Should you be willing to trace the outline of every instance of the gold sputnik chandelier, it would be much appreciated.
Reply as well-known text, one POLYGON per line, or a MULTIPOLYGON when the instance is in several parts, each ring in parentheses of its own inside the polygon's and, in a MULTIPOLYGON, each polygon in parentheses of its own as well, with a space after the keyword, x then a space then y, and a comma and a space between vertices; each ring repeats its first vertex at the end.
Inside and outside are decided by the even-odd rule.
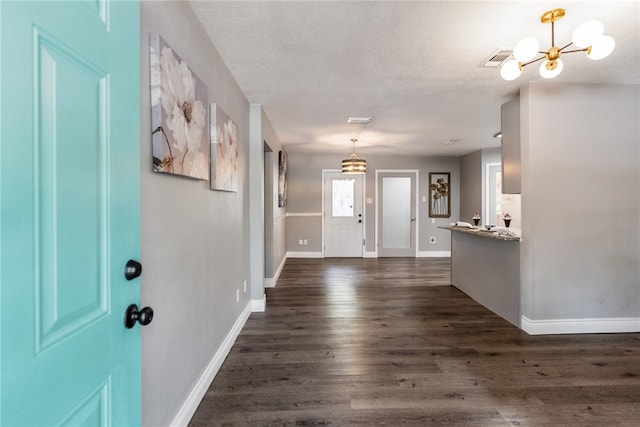
POLYGON ((609 55, 615 47, 615 42, 612 37, 604 34, 604 27, 599 21, 593 20, 586 21, 577 27, 573 33, 571 42, 561 47, 557 47, 555 43, 555 32, 554 23, 564 17, 565 9, 559 8, 545 12, 541 17, 541 24, 551 23, 551 47, 546 51, 540 51, 539 41, 532 37, 527 37, 519 41, 515 46, 513 52, 514 59, 507 62, 501 67, 500 73, 503 80, 513 80, 519 77, 524 67, 543 60, 538 70, 541 76, 548 79, 553 78, 560 74, 563 69, 563 63, 560 58, 564 54, 579 52, 585 52, 588 58, 595 60, 603 59, 609 55), (576 49, 568 50, 571 46, 576 49), (543 56, 536 58, 539 54, 543 56))

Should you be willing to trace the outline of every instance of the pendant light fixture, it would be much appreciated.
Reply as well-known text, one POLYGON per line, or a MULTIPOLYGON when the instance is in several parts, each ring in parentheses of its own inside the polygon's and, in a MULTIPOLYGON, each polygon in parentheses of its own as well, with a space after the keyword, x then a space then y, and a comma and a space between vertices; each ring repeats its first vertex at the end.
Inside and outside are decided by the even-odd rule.
POLYGON ((524 67, 535 62, 542 61, 538 71, 542 77, 548 79, 553 78, 560 74, 563 69, 563 63, 560 58, 563 53, 585 52, 589 59, 598 60, 607 57, 615 47, 615 42, 612 37, 604 34, 604 26, 598 21, 592 20, 584 22, 575 29, 571 42, 559 48, 555 44, 555 33, 554 23, 564 17, 565 9, 558 8, 545 12, 540 19, 542 24, 551 23, 551 47, 546 51, 539 51, 540 47, 539 43, 535 38, 529 37, 520 40, 514 48, 513 53, 514 59, 507 62, 501 67, 500 73, 503 80, 513 80, 519 77, 524 67), (572 45, 578 49, 565 50, 572 45), (534 60, 538 53, 542 55, 534 60))
POLYGON ((348 159, 342 160, 342 174, 366 174, 366 160, 362 159, 358 157, 355 151, 355 143, 357 140, 357 138, 353 138, 351 139, 353 146, 352 153, 348 159))

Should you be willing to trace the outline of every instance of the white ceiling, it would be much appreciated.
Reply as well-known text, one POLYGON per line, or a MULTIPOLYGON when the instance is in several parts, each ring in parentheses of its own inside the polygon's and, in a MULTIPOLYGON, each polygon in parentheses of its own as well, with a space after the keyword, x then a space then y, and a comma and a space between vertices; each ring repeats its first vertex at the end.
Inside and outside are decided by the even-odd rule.
POLYGON ((261 104, 288 153, 350 153, 352 137, 357 137, 356 151, 364 158, 367 154, 462 155, 481 148, 498 147, 500 142, 492 137, 500 128, 500 105, 516 95, 519 87, 529 81, 541 81, 536 64, 526 67, 519 79, 508 83, 500 78, 498 69, 483 68, 479 65, 500 47, 511 48, 524 36, 536 37, 545 51, 551 44, 551 25, 539 23, 543 12, 560 7, 566 9, 566 16, 556 24, 556 46, 570 43, 573 30, 585 20, 598 19, 604 24, 605 32, 616 40, 616 50, 602 61, 592 61, 581 53, 565 54, 564 71, 552 83, 640 83, 640 1, 379 1, 209 1, 190 1, 193 10, 249 101, 261 104), (372 116, 372 120, 367 126, 346 124, 348 116, 372 116), (444 145, 445 140, 460 140, 455 145, 444 145))

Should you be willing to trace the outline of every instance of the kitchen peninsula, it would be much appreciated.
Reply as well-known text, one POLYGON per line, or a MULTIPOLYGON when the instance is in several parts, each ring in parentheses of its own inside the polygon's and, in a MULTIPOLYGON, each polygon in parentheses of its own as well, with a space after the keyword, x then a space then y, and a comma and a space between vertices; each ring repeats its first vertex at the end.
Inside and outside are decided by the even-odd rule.
POLYGON ((478 302, 516 326, 520 328, 520 237, 514 236, 505 236, 480 228, 452 226, 439 227, 451 231, 451 284, 465 293, 478 302))

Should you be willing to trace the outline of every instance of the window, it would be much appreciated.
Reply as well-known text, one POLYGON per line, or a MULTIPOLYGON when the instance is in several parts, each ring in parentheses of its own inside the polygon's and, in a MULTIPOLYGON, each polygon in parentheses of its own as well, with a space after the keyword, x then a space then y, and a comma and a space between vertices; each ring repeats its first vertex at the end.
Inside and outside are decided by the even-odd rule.
POLYGON ((355 179, 332 179, 332 217, 354 217, 355 179))

